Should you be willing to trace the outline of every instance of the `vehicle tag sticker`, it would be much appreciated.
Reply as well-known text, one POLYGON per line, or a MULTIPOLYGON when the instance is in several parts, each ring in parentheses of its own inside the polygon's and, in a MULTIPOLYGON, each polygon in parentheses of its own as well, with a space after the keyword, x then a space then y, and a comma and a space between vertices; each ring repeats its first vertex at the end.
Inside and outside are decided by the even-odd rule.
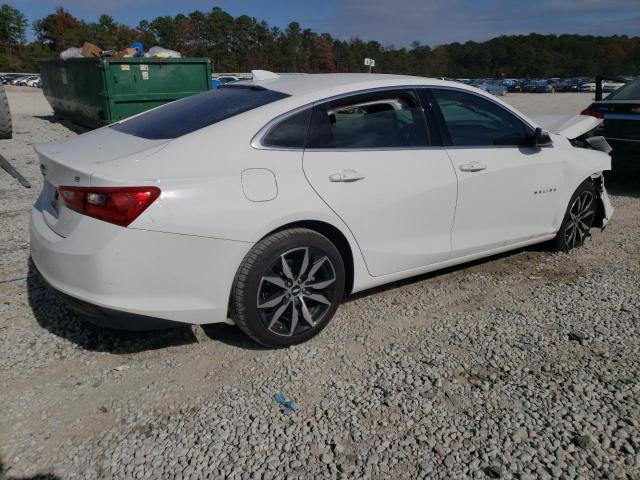
POLYGON ((121 70, 124 71, 129 71, 130 69, 130 65, 128 64, 121 64, 121 70))

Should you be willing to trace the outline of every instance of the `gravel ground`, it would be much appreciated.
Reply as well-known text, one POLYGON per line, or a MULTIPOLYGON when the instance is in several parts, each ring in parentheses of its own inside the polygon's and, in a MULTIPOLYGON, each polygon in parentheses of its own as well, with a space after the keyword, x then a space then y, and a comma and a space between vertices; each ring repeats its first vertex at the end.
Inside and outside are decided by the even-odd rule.
MULTIPOLYGON (((605 232, 596 231, 584 247, 568 254, 551 254, 543 248, 531 248, 360 294, 346 301, 324 333, 306 344, 280 351, 261 350, 234 327, 224 325, 142 333, 120 333, 93 327, 75 316, 31 274, 28 261, 28 212, 42 184, 31 145, 76 134, 65 125, 52 121, 47 105, 38 89, 9 88, 16 132, 14 140, 0 141, 0 151, 34 184, 29 191, 0 171, 0 470, 0 478, 218 478, 257 479, 280 478, 514 478, 640 479, 640 169, 623 165, 607 180, 617 212, 605 232), (292 410, 274 401, 278 391, 295 402, 292 410)), ((587 95, 542 94, 505 96, 527 113, 571 113, 590 101, 587 95)))

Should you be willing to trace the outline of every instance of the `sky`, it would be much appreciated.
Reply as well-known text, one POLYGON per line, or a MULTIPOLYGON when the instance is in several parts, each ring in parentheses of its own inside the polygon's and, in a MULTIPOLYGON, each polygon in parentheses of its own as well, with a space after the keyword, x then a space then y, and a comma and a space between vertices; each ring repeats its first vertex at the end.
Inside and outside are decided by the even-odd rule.
POLYGON ((327 32, 341 39, 357 36, 365 40, 376 40, 385 45, 408 46, 414 39, 431 46, 457 41, 462 42, 469 40, 482 41, 501 35, 537 33, 546 34, 566 33, 600 35, 640 35, 640 0, 321 0, 214 0, 1 0, 22 11, 30 21, 43 17, 53 12, 56 6, 62 6, 75 16, 88 21, 96 21, 101 13, 109 14, 118 22, 136 26, 141 19, 151 19, 163 15, 187 14, 195 10, 206 12, 217 6, 235 16, 246 14, 275 26, 284 27, 291 21, 298 21, 303 28, 310 28, 319 33, 327 32))

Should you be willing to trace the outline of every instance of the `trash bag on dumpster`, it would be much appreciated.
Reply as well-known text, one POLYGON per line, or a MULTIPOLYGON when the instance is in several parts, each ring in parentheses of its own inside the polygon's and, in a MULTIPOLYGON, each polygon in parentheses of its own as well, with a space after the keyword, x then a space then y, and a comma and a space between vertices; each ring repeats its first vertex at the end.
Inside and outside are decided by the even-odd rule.
POLYGON ((148 52, 144 53, 144 58, 153 58, 151 57, 160 58, 181 58, 181 54, 179 52, 168 49, 159 46, 155 46, 150 48, 148 52))
POLYGON ((70 47, 60 53, 60 58, 64 60, 66 60, 72 58, 81 58, 83 57, 82 52, 82 48, 78 47, 70 47))

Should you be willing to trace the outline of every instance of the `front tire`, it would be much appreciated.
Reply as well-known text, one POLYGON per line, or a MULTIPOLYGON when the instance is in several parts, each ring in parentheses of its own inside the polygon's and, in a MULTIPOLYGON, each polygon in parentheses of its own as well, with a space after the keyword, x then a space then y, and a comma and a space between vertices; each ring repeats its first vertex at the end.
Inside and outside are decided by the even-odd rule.
POLYGON ((244 258, 234 281, 231 297, 232 315, 236 323, 244 332, 261 345, 273 348, 284 347, 304 342, 319 333, 330 321, 344 295, 345 281, 345 271, 342 257, 333 243, 324 236, 310 229, 296 228, 275 233, 258 242, 244 258))
POLYGON ((584 181, 578 188, 571 198, 562 223, 554 241, 554 250, 566 252, 583 245, 594 222, 597 204, 596 191, 593 183, 589 181, 584 181))

